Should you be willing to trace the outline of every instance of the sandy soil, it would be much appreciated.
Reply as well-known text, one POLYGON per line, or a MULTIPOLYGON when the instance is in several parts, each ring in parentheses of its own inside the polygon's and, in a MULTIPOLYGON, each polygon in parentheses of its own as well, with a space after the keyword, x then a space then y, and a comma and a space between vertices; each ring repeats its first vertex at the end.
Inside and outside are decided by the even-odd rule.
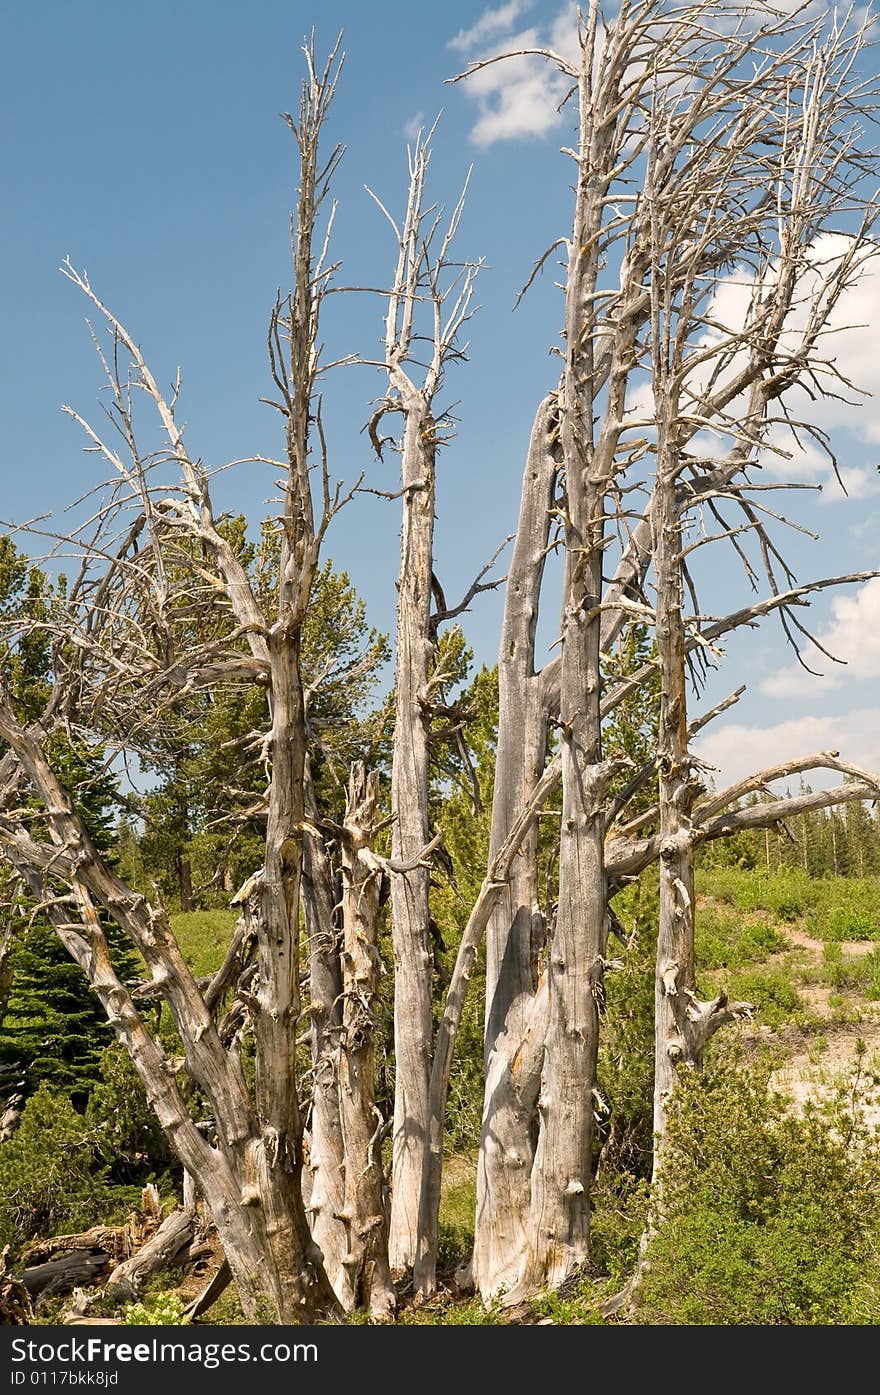
MULTIPOLYGON (((791 1096, 796 1104, 830 1098, 841 1085, 851 1085, 858 1077, 860 1086, 866 1093, 864 1108, 866 1122, 880 1127, 880 1004, 858 999, 859 1020, 852 1023, 836 1020, 829 1001, 835 990, 820 984, 806 984, 799 988, 799 993, 812 1014, 829 1024, 826 1031, 794 1052, 786 1065, 771 1076, 770 1085, 791 1096), (867 1048, 859 1066, 857 1047, 860 1042, 867 1048)), ((806 934, 801 928, 785 926, 783 932, 790 943, 801 951, 806 964, 823 962, 824 943, 806 934)), ((872 952, 872 942, 841 942, 843 956, 860 956, 872 952)))

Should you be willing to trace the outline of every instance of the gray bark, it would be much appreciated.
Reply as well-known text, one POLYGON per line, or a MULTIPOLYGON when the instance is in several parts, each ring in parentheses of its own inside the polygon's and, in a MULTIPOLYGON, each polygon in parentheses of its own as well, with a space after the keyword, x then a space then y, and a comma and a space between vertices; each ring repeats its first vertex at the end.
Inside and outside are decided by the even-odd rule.
POLYGON ((163 1220, 153 1236, 134 1254, 116 1266, 108 1277, 105 1285, 108 1296, 117 1302, 132 1301, 138 1297, 145 1283, 150 1276, 170 1264, 191 1242, 194 1232, 194 1218, 191 1212, 182 1209, 173 1211, 163 1220))
MULTIPOLYGON (((311 1113, 307 1137, 308 1167, 304 1176, 306 1207, 313 1238, 321 1250, 325 1269, 335 1292, 346 1311, 353 1309, 355 1299, 344 1262, 346 1251, 346 1234, 341 1215, 344 1208, 345 1160, 340 1114, 337 1066, 337 1049, 342 1023, 342 973, 332 868, 324 840, 317 832, 305 832, 302 891, 304 915, 309 947, 310 1003, 310 1038, 313 1074, 311 1113)), ((307 799, 308 820, 314 826, 317 813, 313 795, 307 799)))
POLYGON ((343 1262, 356 1306, 367 1308, 374 1317, 388 1319, 397 1304, 389 1266, 388 1232, 381 1153, 382 1117, 376 1106, 374 1091, 375 1007, 382 968, 378 948, 379 899, 382 865, 373 852, 379 789, 378 775, 359 763, 351 770, 342 843, 343 901, 343 1011, 338 1056, 339 1105, 345 1164, 343 1218, 348 1243, 343 1262))
MULTIPOLYGON (((544 929, 538 898, 537 827, 534 823, 524 838, 505 882, 499 891, 486 929, 485 1089, 478 1164, 473 1279, 483 1296, 511 1286, 518 1278, 527 1241, 537 1077, 524 1078, 521 1043, 529 1029, 544 929)), ((552 437, 558 436, 558 409, 554 393, 540 405, 533 427, 523 480, 519 523, 507 581, 499 661, 499 719, 489 856, 492 861, 506 841, 517 815, 527 804, 544 770, 548 736, 548 697, 546 677, 535 668, 535 636, 558 465, 552 437)))
MULTIPOLYGON (((391 776, 392 859, 406 863, 416 861, 429 840, 426 711, 430 668, 434 650, 430 628, 435 492, 433 421, 420 395, 414 394, 406 404, 402 468, 404 496, 398 602, 394 744, 391 776)), ((419 1204, 427 1150, 428 1094, 431 1059, 433 962, 429 933, 429 869, 418 866, 405 875, 393 877, 391 891, 392 929, 395 970, 394 1044, 395 1054, 395 1097, 392 1142, 392 1194, 390 1257, 393 1272, 402 1274, 416 1263, 419 1204)))

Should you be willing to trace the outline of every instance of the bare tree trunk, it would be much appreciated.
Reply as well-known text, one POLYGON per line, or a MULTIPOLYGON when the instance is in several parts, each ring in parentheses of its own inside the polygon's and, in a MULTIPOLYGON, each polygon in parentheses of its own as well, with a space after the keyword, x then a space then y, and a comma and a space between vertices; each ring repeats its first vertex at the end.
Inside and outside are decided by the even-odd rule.
MULTIPOLYGON (((565 472, 565 569, 561 631, 560 740, 562 767, 562 810, 559 857, 559 905, 548 943, 549 1016, 538 1105, 540 1126, 533 1167, 527 1258, 521 1280, 524 1290, 556 1285, 585 1262, 588 1256, 594 1084, 598 1039, 598 1006, 605 944, 606 890, 604 863, 604 775, 601 768, 600 615, 605 499, 613 458, 605 440, 595 449, 593 414, 593 344, 588 337, 592 308, 588 298, 595 285, 601 205, 595 196, 603 160, 602 137, 593 127, 592 70, 597 29, 595 5, 591 5, 582 38, 583 62, 579 91, 581 117, 578 184, 566 293, 566 361, 560 394, 560 433, 565 472)), ((619 392, 620 382, 611 381, 609 393, 619 392)))
MULTIPOLYGON (((234 1058, 216 1050, 216 1033, 205 1011, 200 1023, 187 1026, 188 1008, 179 996, 187 990, 186 970, 174 978, 158 946, 168 943, 158 916, 102 867, 83 832, 76 862, 81 876, 105 885, 105 905, 111 901, 141 950, 154 959, 154 976, 169 986, 169 1002, 185 1041, 200 1031, 201 1041, 192 1045, 188 1065, 214 1107, 219 1146, 211 1147, 193 1123, 162 1048, 148 1033, 130 995, 113 970, 106 941, 85 882, 74 881, 82 913, 82 930, 74 929, 62 908, 51 906, 46 910, 62 943, 87 974, 113 1028, 131 1058, 158 1119, 174 1151, 205 1197, 236 1282, 245 1314, 255 1322, 268 1306, 283 1321, 301 1321, 304 1313, 332 1311, 336 1301, 313 1282, 300 1234, 292 1237, 294 1262, 292 1266, 290 1232, 259 1233, 254 1225, 245 1159, 254 1140, 252 1120, 234 1058)), ((18 867, 36 897, 46 900, 42 875, 36 868, 44 856, 25 846, 18 867)), ((52 779, 40 788, 44 798, 63 818, 72 817, 68 796, 52 779)), ((4 725, 3 736, 13 744, 20 728, 4 725)), ((77 846, 72 827, 63 846, 77 846)), ((60 854, 48 850, 45 857, 58 863, 60 854)), ((275 1209, 267 1186, 269 1206, 275 1209)))
POLYGON ((695 893, 691 812, 702 785, 694 780, 688 750, 686 679, 681 567, 682 529, 675 497, 678 457, 670 437, 669 404, 663 391, 669 384, 658 384, 657 401, 659 433, 657 479, 654 495, 654 565, 657 589, 656 636, 661 685, 657 765, 659 778, 660 896, 655 981, 654 1175, 657 1180, 666 1122, 666 1106, 679 1064, 700 1065, 701 1048, 687 1028, 687 1010, 694 995, 694 913, 695 893))
POLYGON ((348 1241, 344 1264, 356 1306, 367 1308, 374 1317, 386 1319, 393 1314, 396 1304, 388 1257, 388 1233, 381 1154, 382 1117, 375 1104, 374 1083, 375 1005, 381 968, 378 946, 379 897, 382 866, 373 854, 379 787, 378 775, 359 763, 351 770, 343 835, 343 1017, 338 1056, 339 1104, 345 1163, 344 1220, 348 1241))
MULTIPOLYGON (((307 830, 304 839, 302 898, 309 948, 310 984, 310 1039, 314 1075, 308 1136, 308 1169, 304 1177, 306 1206, 313 1237, 321 1250, 327 1275, 344 1309, 349 1312, 356 1303, 344 1260, 347 1248, 345 1226, 342 1218, 345 1190, 345 1156, 340 1115, 337 1052, 342 1023, 342 972, 332 869, 323 838, 307 830)), ((317 814, 309 776, 306 782, 308 821, 314 826, 317 814)))
POLYGON ((397 239, 397 263, 388 302, 385 348, 389 391, 369 427, 379 456, 383 448, 375 429, 386 412, 402 413, 404 422, 401 447, 403 512, 398 587, 395 713, 391 780, 392 862, 408 871, 394 875, 391 892, 395 985, 394 1027, 395 1097, 392 1146, 391 1265, 397 1275, 411 1269, 417 1260, 420 1199, 428 1165, 429 1093, 432 1053, 432 957, 429 924, 429 869, 421 857, 431 839, 428 812, 428 736, 431 718, 430 682, 438 624, 449 617, 446 611, 432 612, 435 475, 438 429, 432 403, 449 360, 462 355, 456 341, 469 312, 476 264, 452 260, 451 250, 463 211, 464 191, 440 236, 442 219, 423 205, 431 142, 419 136, 409 157, 410 181, 406 214, 399 227, 388 215, 397 239), (412 355, 423 305, 427 307, 418 355, 412 355), (420 386, 410 375, 418 371, 420 386))
MULTIPOLYGON (((433 421, 418 397, 407 404, 402 463, 404 503, 398 598, 397 652, 394 740, 391 783, 392 858, 401 862, 414 862, 429 841, 426 704, 433 645, 430 630, 431 585, 435 496, 433 421)), ((391 890, 392 926, 395 967, 394 1045, 395 1053, 395 1096, 392 1144, 392 1194, 390 1256, 393 1271, 399 1274, 411 1268, 416 1259, 419 1203, 427 1149, 428 1097, 431 1057, 433 960, 429 941, 428 868, 416 867, 408 874, 393 878, 391 890)))
MULTIPOLYGON (((538 904, 537 825, 524 838, 488 923, 486 937, 485 1091, 478 1167, 473 1282, 485 1297, 511 1287, 519 1277, 527 1243, 535 1128, 534 1111, 540 1077, 541 1053, 521 1051, 533 1014, 538 955, 544 940, 544 920, 538 904)), ((526 805, 545 768, 548 733, 548 705, 546 676, 535 670, 535 636, 558 465, 551 441, 558 432, 558 411, 554 394, 542 403, 535 420, 523 480, 519 522, 505 595, 505 609, 499 656, 499 719, 489 856, 491 862, 505 842, 516 817, 526 805)))

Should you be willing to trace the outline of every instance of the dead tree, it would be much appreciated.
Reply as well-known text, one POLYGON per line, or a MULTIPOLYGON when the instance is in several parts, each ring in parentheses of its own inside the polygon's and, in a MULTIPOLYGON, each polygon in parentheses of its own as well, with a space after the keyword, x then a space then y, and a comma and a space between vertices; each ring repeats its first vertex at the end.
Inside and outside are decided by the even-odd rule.
POLYGON ((448 426, 435 403, 449 364, 465 355, 460 335, 469 318, 476 264, 454 265, 451 249, 464 209, 464 191, 444 228, 443 212, 425 203, 430 150, 430 132, 426 140, 420 133, 409 155, 409 187, 406 214, 399 224, 373 196, 394 231, 398 252, 386 317, 385 358, 388 392, 370 422, 370 434, 380 459, 385 444, 377 432, 386 413, 400 414, 404 423, 400 439, 402 520, 398 589, 394 726, 391 782, 392 860, 412 869, 391 879, 391 910, 395 973, 394 1039, 395 1073, 390 1250, 392 1269, 400 1275, 413 1268, 417 1256, 419 1207, 428 1147, 428 1098, 431 1067, 433 957, 430 938, 429 867, 422 855, 432 836, 429 821, 429 741, 438 625, 452 613, 434 610, 434 534, 437 454, 448 426), (415 347, 426 341, 430 349, 427 368, 419 369, 415 347))
POLYGON ((613 897, 625 881, 658 862, 661 887, 656 1006, 658 1132, 678 1065, 698 1066, 709 1035, 740 1008, 695 998, 693 859, 701 844, 799 812, 877 796, 878 780, 825 752, 791 760, 718 793, 706 792, 691 740, 739 695, 693 717, 688 690, 727 635, 777 615, 793 640, 804 628, 798 612, 822 589, 867 579, 869 572, 799 584, 780 558, 757 470, 786 427, 829 445, 791 406, 792 389, 849 390, 825 348, 834 310, 872 253, 873 204, 857 182, 868 166, 851 115, 866 97, 854 68, 862 37, 812 18, 726 5, 727 27, 716 33, 712 0, 670 7, 661 0, 624 0, 607 25, 595 0, 580 21, 577 59, 541 51, 570 81, 578 116, 573 219, 565 250, 562 373, 535 416, 506 598, 500 661, 501 722, 487 874, 468 916, 434 1041, 428 873, 440 835, 429 826, 429 742, 437 708, 437 630, 483 590, 482 572, 459 606, 447 607, 433 570, 436 451, 448 432, 438 395, 469 315, 476 265, 451 259, 462 203, 447 222, 424 202, 429 147, 419 139, 411 155, 408 212, 394 231, 399 253, 386 316, 385 392, 370 427, 375 446, 387 415, 401 419, 402 533, 390 820, 382 820, 375 776, 356 766, 338 823, 320 811, 310 785, 308 696, 302 673, 302 633, 322 541, 344 497, 331 487, 321 419, 318 313, 335 269, 313 239, 340 149, 321 162, 317 142, 339 73, 335 58, 319 73, 310 47, 299 120, 300 184, 293 242, 295 289, 271 314, 269 355, 286 441, 278 504, 279 566, 270 604, 252 581, 213 513, 208 469, 188 451, 175 411, 130 334, 73 267, 66 269, 111 334, 105 365, 115 439, 76 417, 114 478, 90 518, 59 546, 79 546, 82 570, 46 620, 55 638, 52 697, 40 720, 24 725, 0 692, 0 842, 5 860, 84 972, 130 1056, 177 1155, 209 1205, 248 1317, 300 1323, 362 1304, 383 1318, 394 1310, 393 1272, 411 1269, 422 1294, 435 1287, 445 1104, 456 1034, 478 947, 487 935, 486 1071, 473 1270, 481 1295, 515 1301, 574 1275, 589 1258, 595 1072, 613 897), (268 696, 268 726, 253 739, 266 773, 264 859, 235 899, 241 919, 223 966, 208 982, 191 974, 160 905, 125 883, 96 849, 49 757, 56 733, 106 741, 110 754, 146 748, 146 733, 188 695, 222 682, 259 684, 268 696), (391 883, 396 1064, 389 1224, 374 1081, 380 886, 391 883), (717 618, 702 613, 693 556, 708 541, 733 544, 763 597, 717 618), (662 691, 658 749, 642 770, 607 744, 607 718, 658 673, 662 691), (534 645, 547 556, 559 547, 564 587, 558 653, 540 669, 534 645), (795 770, 836 769, 848 778, 833 789, 739 807, 742 797, 795 770), (657 654, 630 675, 605 671, 607 650, 632 618, 651 627, 657 654), (537 820, 554 791, 561 798, 555 906, 539 888, 537 820), (115 974, 104 927, 111 917, 143 958, 146 981, 133 992, 115 974), (713 294, 731 267, 752 286, 741 323, 723 323, 713 294), (864 215, 823 266, 811 259, 816 237, 854 207, 864 215), (180 1053, 163 1050, 142 1009, 152 996, 168 1005, 180 1053), (162 441, 142 447, 138 401, 157 410, 162 441), (182 1072, 197 1086, 210 1117, 195 1117, 178 1082, 182 1072), (656 772, 660 803, 636 814, 633 801, 656 772), (391 823, 391 857, 377 852, 376 835, 391 823), (194 623, 200 611, 218 618, 208 635, 194 623), (718 536, 695 532, 709 516, 718 536))
POLYGON ((0 734, 12 753, 3 803, 2 836, 5 854, 86 974, 128 1052, 180 1160, 206 1197, 246 1312, 254 1319, 265 1305, 278 1321, 301 1321, 339 1309, 306 1220, 302 1191, 303 1125, 297 1087, 297 1038, 301 1013, 299 927, 305 810, 306 717, 300 659, 301 636, 324 533, 342 500, 331 492, 326 455, 320 456, 321 508, 317 518, 312 493, 312 424, 321 411, 316 403, 318 315, 333 269, 313 246, 317 218, 342 149, 320 158, 319 137, 340 71, 335 50, 322 71, 316 68, 313 48, 305 46, 307 72, 298 119, 288 118, 300 154, 300 178, 293 242, 295 289, 272 313, 268 346, 286 437, 279 522, 281 536, 276 611, 265 614, 249 578, 213 515, 207 470, 189 454, 175 416, 177 391, 166 399, 133 338, 80 273, 65 269, 111 331, 112 351, 101 355, 111 393, 111 418, 122 444, 109 443, 79 417, 91 446, 116 473, 116 486, 89 526, 82 569, 70 592, 55 651, 55 691, 44 721, 25 728, 17 721, 7 694, 0 697, 0 734), (100 856, 46 755, 47 738, 60 721, 86 732, 102 725, 131 749, 142 726, 159 718, 164 705, 222 675, 257 678, 269 691, 270 726, 263 746, 268 775, 265 858, 246 905, 255 944, 255 965, 224 1027, 214 1019, 224 993, 197 985, 170 931, 165 912, 121 881, 100 856), (114 918, 139 950, 151 980, 169 1007, 184 1052, 178 1062, 170 1061, 112 966, 99 911, 114 918), (230 618, 226 637, 202 651, 176 647, 174 621, 198 605, 218 607, 230 618), (144 394, 157 411, 166 442, 158 455, 141 451, 135 429, 134 394, 144 394), (189 1111, 175 1079, 183 1066, 210 1102, 211 1133, 206 1135, 189 1111), (15 795, 24 777, 42 802, 42 826, 31 828, 15 814, 15 795), (256 1080, 250 1089, 240 1058, 240 1029, 243 1025, 253 1036, 256 1080), (179 484, 160 483, 151 473, 160 459, 178 468, 179 484))
POLYGON ((362 762, 354 766, 349 783, 345 819, 339 835, 342 849, 343 1003, 338 1065, 340 1116, 343 1146, 345 1195, 342 1213, 348 1241, 344 1263, 355 1306, 367 1308, 377 1318, 391 1317, 397 1302, 391 1279, 388 1245, 388 1221, 381 1154, 384 1122, 375 1102, 374 1041, 376 1027, 375 1008, 382 969, 378 945, 381 882, 388 875, 385 860, 377 856, 374 846, 378 825, 379 780, 376 771, 368 774, 362 762))
MULTIPOLYGON (((652 100, 645 191, 651 210, 651 373, 656 436, 656 464, 651 510, 656 645, 661 683, 660 728, 656 764, 659 781, 660 911, 656 968, 654 1130, 655 1217, 662 1206, 661 1161, 667 1101, 681 1066, 700 1067, 708 1040, 721 1025, 749 1012, 748 1005, 697 1000, 694 957, 694 854, 700 836, 694 810, 705 807, 704 775, 689 749, 687 679, 688 633, 698 633, 685 611, 685 592, 697 595, 691 567, 698 548, 732 542, 746 560, 750 539, 757 542, 768 587, 778 590, 777 575, 793 578, 768 530, 771 513, 754 496, 749 470, 779 446, 778 427, 811 433, 810 422, 797 422, 789 405, 792 390, 808 383, 814 396, 856 389, 829 365, 825 345, 835 308, 877 251, 871 237, 879 209, 871 197, 858 208, 859 224, 818 279, 809 273, 816 239, 854 206, 846 183, 860 177, 858 137, 850 112, 854 94, 849 75, 863 36, 812 27, 771 56, 764 54, 752 80, 760 84, 761 104, 728 93, 725 74, 737 72, 755 42, 747 29, 730 36, 724 62, 707 75, 698 100, 683 104, 674 78, 657 74, 652 100), (741 277, 753 279, 742 323, 724 324, 714 310, 718 286, 713 248, 720 243, 741 277), (694 448, 694 433, 711 421, 717 439, 728 443, 726 476, 720 488, 694 448), (701 534, 693 515, 706 508, 720 527, 715 535, 701 534), (772 218, 766 213, 768 181, 773 192, 772 218), (725 399, 709 414, 719 387, 725 399)), ((789 638, 807 630, 785 603, 778 609, 789 638)))
MULTIPOLYGON (((704 658, 716 636, 753 620, 750 608, 711 624, 682 615, 682 597, 691 584, 682 521, 693 508, 719 509, 732 497, 746 516, 741 528, 721 527, 738 548, 740 531, 755 532, 772 595, 758 613, 777 611, 791 634, 805 593, 782 566, 784 589, 773 570, 780 557, 761 520, 768 515, 744 473, 767 440, 771 404, 822 365, 816 346, 839 296, 864 262, 873 206, 836 269, 820 280, 799 345, 792 349, 789 320, 810 238, 840 210, 849 176, 865 168, 856 132, 841 127, 842 113, 860 88, 850 69, 862 38, 834 31, 817 59, 822 27, 745 6, 725 36, 711 31, 712 5, 666 7, 647 2, 622 5, 616 21, 604 27, 598 3, 580 21, 581 65, 541 50, 570 80, 579 101, 578 181, 566 276, 565 365, 558 396, 559 473, 566 562, 561 655, 545 676, 559 730, 562 807, 558 909, 546 955, 547 990, 528 962, 526 947, 539 914, 527 855, 515 876, 527 891, 510 909, 499 900, 488 956, 487 1085, 473 1269, 486 1298, 506 1288, 510 1300, 558 1280, 582 1264, 587 1252, 591 1142, 590 1099, 609 896, 615 889, 623 810, 650 772, 638 772, 613 799, 605 793, 613 765, 602 750, 601 721, 648 673, 602 688, 598 664, 604 637, 633 615, 655 627, 664 689, 660 745, 651 767, 660 771, 662 835, 651 841, 651 857, 661 857, 663 971, 658 970, 658 1053, 663 1048, 662 1087, 674 1057, 696 1061, 710 1032, 739 1011, 728 1004, 696 1005, 692 962, 693 850, 706 835, 693 806, 701 791, 689 753, 684 663, 704 658), (760 267, 761 284, 745 324, 689 361, 690 397, 679 409, 674 364, 660 361, 663 322, 711 327, 693 305, 736 262, 760 267), (779 122, 767 138, 782 149, 793 220, 782 232, 784 263, 769 271, 778 204, 766 191, 770 162, 763 148, 767 107, 779 122), (728 455, 691 444, 705 428, 733 437, 728 455), (641 375, 653 375, 654 395, 645 412, 632 410, 641 375), (818 174, 810 184, 820 108, 827 140, 818 174), (523 1028, 508 1037, 502 1011, 512 1002, 523 1028), (800 130, 791 115, 804 93, 810 98, 800 130), (601 563, 618 545, 619 561, 606 581, 601 563), (637 487, 650 497, 642 513, 628 503, 637 487), (655 572, 656 604, 644 592, 649 565, 655 572), (643 479, 638 464, 655 454, 654 478, 643 479), (665 126, 657 133, 658 96, 666 91, 665 126), (549 1011, 542 1052, 530 1046, 549 1011), (499 989, 491 964, 503 962, 506 984, 499 989), (527 1175, 530 1204, 528 1221, 522 1206, 527 1175)), ((499 662, 502 693, 516 652, 526 653, 536 603, 513 572, 508 615, 527 598, 514 645, 507 634, 499 662)), ((537 772, 502 732, 498 781, 534 791, 537 772)), ((522 518, 535 477, 529 455, 522 518)), ((533 671, 518 686, 522 714, 533 671)), ((868 775, 858 783, 862 799, 873 789, 868 775)))

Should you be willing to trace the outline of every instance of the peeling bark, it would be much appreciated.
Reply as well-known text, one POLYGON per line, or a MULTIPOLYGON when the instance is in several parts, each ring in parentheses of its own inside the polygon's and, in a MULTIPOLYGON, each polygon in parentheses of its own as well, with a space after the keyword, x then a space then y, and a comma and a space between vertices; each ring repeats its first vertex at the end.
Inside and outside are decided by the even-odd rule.
MULTIPOLYGON (((406 401, 402 467, 404 499, 398 605, 394 743, 391 780, 392 858, 400 862, 416 861, 429 840, 426 704, 430 669, 434 651, 430 628, 435 494, 433 421, 420 394, 406 401)), ((417 1254, 419 1201, 427 1151, 428 1092, 431 1060, 433 959, 430 947, 427 867, 415 867, 410 873, 393 878, 391 890, 392 926, 395 967, 394 1043, 395 1057, 395 1095, 392 1143, 392 1195, 390 1257, 395 1274, 412 1268, 417 1254)))
MULTIPOLYGON (((523 841, 489 919, 486 935, 485 1089, 478 1164, 473 1279, 484 1297, 511 1286, 519 1275, 526 1243, 535 1127, 533 1113, 539 1075, 524 1081, 519 1047, 532 1019, 538 954, 545 936, 537 888, 537 826, 532 826, 523 841)), ((494 858, 508 837, 518 812, 525 807, 544 769, 548 736, 547 683, 535 665, 535 636, 558 465, 552 439, 558 432, 558 410, 554 394, 542 402, 534 423, 523 479, 518 531, 508 576, 499 660, 499 718, 489 857, 494 858)))
POLYGON ((392 1317, 396 1304, 389 1263, 388 1224, 381 1157, 382 1117, 375 1103, 374 1084, 375 1003, 382 969, 378 946, 379 897, 382 865, 373 852, 379 789, 378 775, 359 763, 353 768, 349 782, 343 840, 343 1011, 338 1058, 339 1104, 345 1163, 345 1185, 342 1215, 348 1242, 343 1262, 355 1304, 381 1319, 392 1317))

